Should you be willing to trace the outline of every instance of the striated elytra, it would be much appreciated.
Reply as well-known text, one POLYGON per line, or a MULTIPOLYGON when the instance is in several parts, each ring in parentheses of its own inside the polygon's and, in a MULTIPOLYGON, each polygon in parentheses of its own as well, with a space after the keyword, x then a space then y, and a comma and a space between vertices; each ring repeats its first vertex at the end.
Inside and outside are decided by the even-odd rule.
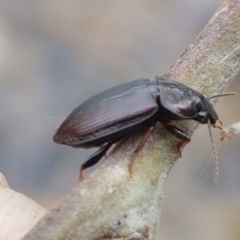
POLYGON ((78 148, 85 148, 100 147, 98 151, 89 157, 89 159, 81 166, 80 173, 80 179, 84 178, 82 174, 83 170, 97 163, 106 153, 113 144, 118 142, 122 139, 126 138, 139 131, 145 130, 146 133, 139 145, 137 151, 139 151, 157 122, 161 122, 165 129, 179 139, 189 143, 190 139, 185 132, 170 124, 172 120, 189 119, 195 120, 203 124, 208 123, 215 127, 218 116, 210 102, 200 93, 178 82, 159 77, 152 81, 145 79, 137 79, 104 91, 90 98, 81 104, 65 119, 56 132, 53 138, 54 142, 78 148))

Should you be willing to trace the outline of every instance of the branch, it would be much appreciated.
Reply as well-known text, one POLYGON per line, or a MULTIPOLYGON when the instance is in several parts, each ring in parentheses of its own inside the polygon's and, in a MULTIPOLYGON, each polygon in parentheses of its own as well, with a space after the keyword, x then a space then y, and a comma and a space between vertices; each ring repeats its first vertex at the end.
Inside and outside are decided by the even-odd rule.
MULTIPOLYGON (((130 178, 128 168, 132 154, 140 139, 141 133, 137 134, 124 142, 118 151, 112 154, 93 172, 82 182, 32 229, 23 239, 27 240, 48 239, 82 239, 86 240, 95 239, 153 239, 155 235, 160 216, 162 201, 164 194, 163 189, 169 173, 174 164, 179 157, 179 153, 176 147, 176 139, 158 127, 134 162, 132 176, 130 178)), ((240 64, 240 0, 226 0, 196 39, 177 62, 165 76, 182 82, 201 92, 207 97, 222 92, 227 87, 239 70, 240 64)), ((193 121, 184 121, 184 124, 177 124, 191 136, 198 124, 193 121)))

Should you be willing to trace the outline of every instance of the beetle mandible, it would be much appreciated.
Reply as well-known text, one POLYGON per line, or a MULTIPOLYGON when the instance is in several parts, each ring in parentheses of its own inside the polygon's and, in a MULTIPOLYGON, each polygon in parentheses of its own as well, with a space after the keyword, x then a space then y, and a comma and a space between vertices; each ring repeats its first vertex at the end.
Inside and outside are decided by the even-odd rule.
POLYGON ((210 123, 214 128, 218 117, 212 105, 203 95, 187 86, 178 82, 161 77, 157 77, 152 81, 148 79, 138 79, 114 87, 104 91, 90 98, 75 108, 69 116, 65 119, 56 132, 53 138, 54 142, 78 148, 86 148, 99 147, 99 150, 89 157, 87 161, 83 163, 80 169, 80 180, 83 180, 83 170, 96 164, 106 153, 112 145, 129 136, 141 130, 146 130, 145 136, 134 153, 139 151, 157 122, 161 122, 165 129, 176 137, 186 142, 190 142, 190 137, 180 129, 172 125, 170 121, 184 119, 195 120, 203 124, 210 123))

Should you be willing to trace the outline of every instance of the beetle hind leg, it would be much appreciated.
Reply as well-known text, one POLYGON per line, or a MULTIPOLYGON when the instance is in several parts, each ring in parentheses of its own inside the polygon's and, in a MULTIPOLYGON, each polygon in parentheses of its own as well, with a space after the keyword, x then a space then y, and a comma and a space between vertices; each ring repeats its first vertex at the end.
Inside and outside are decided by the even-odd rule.
POLYGON ((112 145, 113 143, 110 142, 108 143, 104 146, 100 148, 99 149, 99 150, 92 154, 88 159, 88 160, 83 163, 80 168, 79 175, 79 181, 83 181, 83 173, 84 169, 88 168, 94 165, 101 160, 101 158, 105 155, 108 150, 112 145))

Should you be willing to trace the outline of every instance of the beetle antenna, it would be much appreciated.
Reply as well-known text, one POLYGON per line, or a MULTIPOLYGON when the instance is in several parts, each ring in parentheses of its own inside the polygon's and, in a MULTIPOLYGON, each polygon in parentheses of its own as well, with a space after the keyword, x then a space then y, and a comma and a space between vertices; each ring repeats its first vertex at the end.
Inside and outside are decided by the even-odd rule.
POLYGON ((235 92, 229 92, 227 93, 226 93, 215 95, 209 98, 209 100, 210 100, 217 97, 230 96, 235 96, 238 94, 235 92))
POLYGON ((209 122, 208 121, 208 126, 211 142, 212 143, 212 147, 214 158, 214 182, 217 183, 218 183, 219 179, 219 164, 216 145, 215 145, 211 129, 211 126, 209 122))

